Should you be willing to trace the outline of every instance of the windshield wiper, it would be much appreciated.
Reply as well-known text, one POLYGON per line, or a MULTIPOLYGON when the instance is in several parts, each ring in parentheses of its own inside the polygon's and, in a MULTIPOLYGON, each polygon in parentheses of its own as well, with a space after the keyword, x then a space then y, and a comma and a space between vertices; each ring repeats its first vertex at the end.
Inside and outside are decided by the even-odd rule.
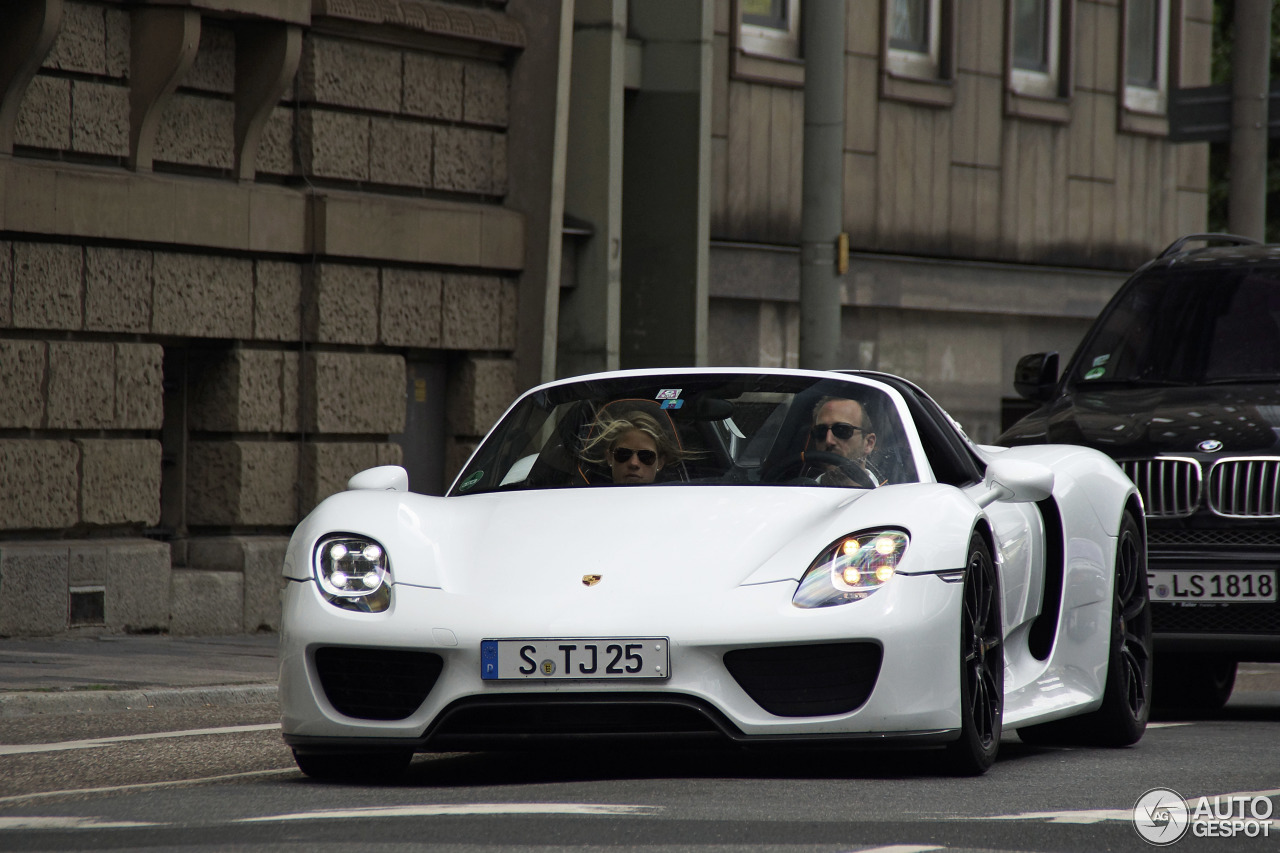
POLYGON ((1076 380, 1073 387, 1077 390, 1104 387, 1135 387, 1158 386, 1175 386, 1189 384, 1181 381, 1165 379, 1145 378, 1098 378, 1096 379, 1080 379, 1076 380))
POLYGON ((1204 379, 1198 384, 1211 385, 1234 384, 1272 384, 1280 382, 1280 376, 1274 375, 1246 375, 1222 377, 1215 377, 1211 379, 1204 379))

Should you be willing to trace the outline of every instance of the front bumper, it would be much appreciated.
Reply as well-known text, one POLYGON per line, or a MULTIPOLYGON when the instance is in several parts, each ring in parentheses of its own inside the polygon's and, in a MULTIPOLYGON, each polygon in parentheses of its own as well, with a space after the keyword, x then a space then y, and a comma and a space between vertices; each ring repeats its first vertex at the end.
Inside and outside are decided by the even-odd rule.
MULTIPOLYGON (((1152 615, 1155 646, 1158 651, 1188 655, 1209 655, 1256 661, 1280 661, 1280 602, 1170 602, 1161 600, 1156 589, 1152 589, 1152 615)), ((1280 583, 1280 549, 1274 529, 1256 530, 1245 527, 1168 527, 1152 523, 1149 529, 1148 565, 1150 570, 1202 571, 1206 569, 1265 571, 1273 573, 1273 583, 1280 583)))
POLYGON ((847 740, 883 744, 888 738, 932 742, 954 739, 959 727, 959 614, 962 586, 936 577, 901 575, 866 600, 836 607, 802 611, 789 603, 794 584, 764 584, 733 589, 716 608, 678 602, 548 617, 491 601, 476 602, 435 589, 396 586, 391 610, 378 614, 344 612, 323 601, 312 582, 290 582, 285 590, 280 654, 280 697, 284 738, 296 748, 408 746, 421 751, 510 747, 569 737, 608 739, 660 738, 667 743, 716 740, 747 743, 847 740), (807 717, 770 714, 726 667, 725 655, 735 650, 816 647, 839 656, 841 648, 878 649, 879 659, 866 700, 847 713, 807 717), (480 678, 480 640, 501 637, 586 637, 669 636, 672 664, 669 678, 620 681, 485 681, 480 678), (426 656, 438 662, 438 671, 419 705, 412 696, 393 719, 378 719, 328 694, 317 666, 317 655, 334 648, 356 649, 402 661, 389 666, 388 676, 409 683, 430 675, 434 663, 418 670, 426 656))

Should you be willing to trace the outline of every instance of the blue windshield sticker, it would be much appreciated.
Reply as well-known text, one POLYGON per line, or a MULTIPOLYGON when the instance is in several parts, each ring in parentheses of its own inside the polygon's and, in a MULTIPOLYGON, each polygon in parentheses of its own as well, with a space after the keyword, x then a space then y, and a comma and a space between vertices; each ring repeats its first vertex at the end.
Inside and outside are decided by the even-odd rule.
POLYGON ((1084 377, 1087 380, 1098 379, 1105 375, 1106 371, 1105 367, 1095 367, 1087 372, 1084 377))
POLYGON ((665 399, 661 405, 661 409, 668 410, 677 410, 682 408, 684 401, 680 399, 665 399))
POLYGON ((657 394, 655 398, 657 400, 674 400, 680 397, 682 389, 661 389, 657 394))
POLYGON ((473 487, 483 478, 484 472, 481 470, 477 470, 459 485, 459 491, 466 491, 473 487))
POLYGON ((1095 358, 1092 363, 1092 367, 1098 367, 1104 365, 1109 362, 1110 354, 1104 354, 1095 358))

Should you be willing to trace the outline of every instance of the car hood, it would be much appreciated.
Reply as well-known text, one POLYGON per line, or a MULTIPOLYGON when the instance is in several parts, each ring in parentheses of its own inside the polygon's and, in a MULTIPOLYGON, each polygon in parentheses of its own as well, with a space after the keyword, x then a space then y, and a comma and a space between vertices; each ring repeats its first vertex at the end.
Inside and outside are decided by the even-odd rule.
POLYGON ((1273 384, 1214 385, 1100 389, 1094 390, 1078 389, 1057 401, 1049 411, 1043 439, 1051 443, 1084 444, 1118 457, 1202 451, 1201 442, 1216 441, 1222 444, 1216 451, 1225 454, 1272 451, 1280 447, 1280 386, 1273 384))
MULTIPOLYGON (((584 574, 599 574, 614 585, 635 589, 709 587, 721 589, 740 585, 781 550, 801 538, 808 542, 813 531, 822 531, 865 493, 841 490, 788 488, 657 488, 613 487, 485 495, 444 500, 451 512, 447 536, 440 538, 441 586, 451 591, 474 595, 496 581, 517 578, 535 585, 581 585, 584 574)), ((817 552, 786 572, 797 579, 817 552)))

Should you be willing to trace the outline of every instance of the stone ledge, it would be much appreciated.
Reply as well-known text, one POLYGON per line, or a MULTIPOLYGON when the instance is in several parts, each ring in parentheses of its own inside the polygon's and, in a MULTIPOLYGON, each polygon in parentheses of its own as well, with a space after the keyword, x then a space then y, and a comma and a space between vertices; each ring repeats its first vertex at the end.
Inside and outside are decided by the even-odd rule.
POLYGON ((366 25, 391 27, 419 32, 425 35, 470 41, 511 50, 523 49, 526 42, 523 27, 512 18, 484 10, 445 5, 425 0, 313 0, 313 18, 334 18, 366 25))
POLYGON ((264 19, 293 24, 308 25, 311 21, 311 0, 273 0, 269 3, 265 3, 260 0, 137 0, 141 5, 186 7, 208 12, 264 19))
POLYGON ((22 234, 56 234, 69 238, 97 238, 223 250, 335 256, 519 271, 524 266, 525 226, 523 214, 500 206, 424 199, 372 196, 332 190, 320 194, 262 185, 248 185, 12 160, 0 163, 0 230, 22 234))

